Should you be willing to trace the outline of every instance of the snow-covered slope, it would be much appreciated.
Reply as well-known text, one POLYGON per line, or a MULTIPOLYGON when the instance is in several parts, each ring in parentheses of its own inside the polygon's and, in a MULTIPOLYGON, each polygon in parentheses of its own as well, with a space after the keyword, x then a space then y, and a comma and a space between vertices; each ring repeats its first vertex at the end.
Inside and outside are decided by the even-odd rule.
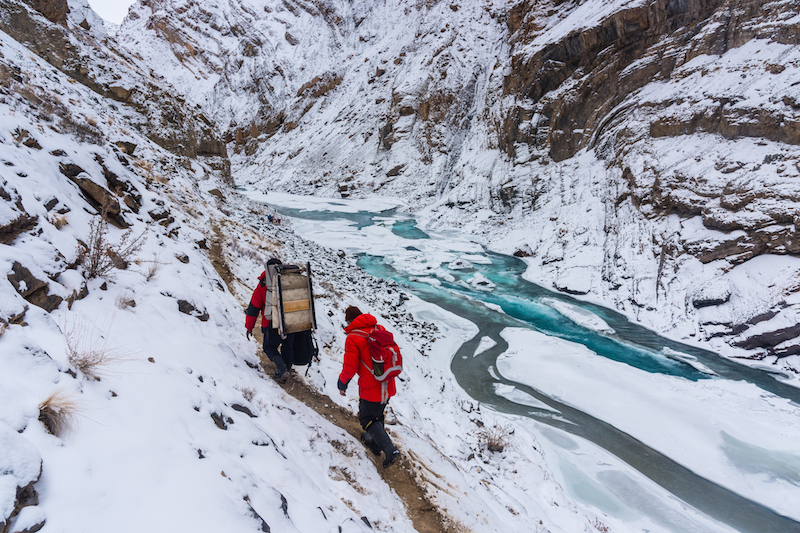
MULTIPOLYGON (((16 531, 150 530, 411 531, 419 526, 354 437, 286 394, 258 369, 257 347, 243 337, 242 311, 263 261, 271 255, 317 265, 322 361, 304 381, 354 411, 356 398, 339 399, 334 385, 340 361, 342 309, 353 303, 373 312, 398 333, 407 361, 407 380, 392 410, 392 431, 419 483, 455 531, 665 531, 647 517, 609 518, 571 500, 555 480, 532 426, 521 425, 504 454, 487 453, 480 427, 502 427, 505 419, 468 401, 446 368, 456 346, 474 331, 460 319, 398 296, 399 287, 366 277, 350 259, 301 241, 286 227, 265 223, 268 209, 237 197, 229 178, 255 186, 323 195, 366 196, 376 193, 405 198, 430 226, 455 226, 485 236, 494 248, 527 256, 531 279, 606 302, 671 335, 704 341, 728 354, 745 354, 797 369, 798 268, 796 238, 798 12, 795 3, 596 1, 574 2, 382 2, 235 0, 217 5, 190 1, 142 0, 113 37, 83 1, 0 1, 0 286, 0 530, 16 531), (411 313, 435 318, 440 329, 414 324, 411 313)), ((661 491, 670 513, 689 513, 661 491)))

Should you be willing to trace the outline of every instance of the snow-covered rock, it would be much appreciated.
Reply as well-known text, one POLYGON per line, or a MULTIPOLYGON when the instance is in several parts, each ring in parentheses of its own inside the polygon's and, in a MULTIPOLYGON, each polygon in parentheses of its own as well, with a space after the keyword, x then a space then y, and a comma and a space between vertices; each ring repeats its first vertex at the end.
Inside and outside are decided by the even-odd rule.
POLYGON ((470 279, 469 277, 468 283, 477 289, 482 290, 488 291, 492 290, 495 286, 495 284, 485 276, 479 272, 476 272, 470 279))
POLYGON ((473 269, 474 265, 469 261, 462 257, 458 257, 460 258, 454 260, 448 264, 448 268, 452 270, 466 270, 473 269))

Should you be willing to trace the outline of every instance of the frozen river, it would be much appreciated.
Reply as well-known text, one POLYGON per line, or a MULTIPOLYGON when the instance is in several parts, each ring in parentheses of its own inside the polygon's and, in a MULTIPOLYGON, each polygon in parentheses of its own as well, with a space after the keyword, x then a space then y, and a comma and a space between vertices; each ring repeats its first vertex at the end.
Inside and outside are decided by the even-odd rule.
POLYGON ((398 202, 382 199, 371 201, 326 200, 271 193, 265 198, 251 193, 292 219, 296 233, 325 246, 359 254, 359 265, 375 276, 394 279, 415 295, 474 323, 480 332, 462 346, 452 359, 451 369, 462 388, 475 399, 495 409, 532 421, 558 461, 561 479, 573 497, 620 518, 643 514, 670 531, 800 532, 800 389, 785 382, 782 376, 736 364, 713 353, 666 339, 629 321, 620 313, 547 290, 524 279, 525 263, 516 258, 489 252, 467 236, 454 233, 428 234, 418 229, 413 218, 397 212, 398 202), (642 475, 634 476, 614 464, 621 460, 642 475), (699 511, 684 511, 686 504, 699 511))

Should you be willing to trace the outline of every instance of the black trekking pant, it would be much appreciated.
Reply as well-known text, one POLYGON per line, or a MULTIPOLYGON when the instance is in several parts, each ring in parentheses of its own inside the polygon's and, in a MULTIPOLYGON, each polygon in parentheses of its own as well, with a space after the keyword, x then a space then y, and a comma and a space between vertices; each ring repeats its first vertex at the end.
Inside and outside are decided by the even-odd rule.
POLYGON ((369 425, 373 422, 384 422, 384 412, 387 405, 386 403, 372 402, 361 399, 359 401, 359 421, 363 429, 367 430, 369 425))
POLYGON ((395 460, 399 452, 397 450, 386 431, 384 425, 384 411, 387 404, 385 403, 372 402, 361 399, 359 402, 359 420, 365 432, 362 436, 362 442, 370 448, 375 454, 379 455, 382 450, 385 455, 384 467, 390 466, 395 460))
POLYGON ((282 339, 276 328, 262 328, 263 336, 263 349, 268 358, 275 363, 279 370, 282 363, 285 369, 290 369, 294 361, 294 344, 295 334, 289 334, 286 339, 282 339), (280 352, 277 350, 280 345, 280 352))

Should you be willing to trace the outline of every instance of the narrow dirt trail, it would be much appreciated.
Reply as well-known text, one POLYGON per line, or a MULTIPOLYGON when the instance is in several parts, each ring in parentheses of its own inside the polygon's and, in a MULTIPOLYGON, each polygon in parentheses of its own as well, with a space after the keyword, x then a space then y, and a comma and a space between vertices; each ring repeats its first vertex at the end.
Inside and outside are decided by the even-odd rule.
MULTIPOLYGON (((441 513, 428 498, 424 489, 417 483, 408 454, 401 450, 401 458, 391 467, 385 469, 382 464, 382 457, 376 457, 370 451, 366 454, 372 461, 383 480, 392 488, 405 504, 407 513, 418 533, 464 533, 464 528, 441 513)), ((359 442, 362 429, 358 421, 356 414, 335 404, 332 400, 304 382, 296 376, 292 376, 283 384, 279 384, 286 392, 307 405, 321 415, 344 430, 359 442)), ((209 257, 215 269, 233 294, 236 283, 242 284, 233 274, 224 256, 220 228, 214 226, 209 252, 209 257)), ((270 377, 276 368, 259 348, 257 354, 264 372, 270 377)), ((264 343, 260 326, 253 329, 253 335, 260 346, 264 343)))
MULTIPOLYGON (((405 504, 408 515, 418 533, 454 533, 459 530, 431 503, 422 487, 417 483, 407 454, 402 453, 397 463, 388 469, 382 466, 383 457, 377 457, 371 453, 367 453, 384 481, 395 491, 405 504)), ((343 429, 358 441, 363 430, 358 421, 356 414, 336 404, 332 400, 304 382, 293 372, 291 377, 284 383, 279 385, 289 394, 313 409, 322 416, 343 429)), ((263 370, 271 376, 276 367, 259 349, 259 356, 263 370)), ((260 332, 256 327, 254 333, 261 344, 260 332)))

